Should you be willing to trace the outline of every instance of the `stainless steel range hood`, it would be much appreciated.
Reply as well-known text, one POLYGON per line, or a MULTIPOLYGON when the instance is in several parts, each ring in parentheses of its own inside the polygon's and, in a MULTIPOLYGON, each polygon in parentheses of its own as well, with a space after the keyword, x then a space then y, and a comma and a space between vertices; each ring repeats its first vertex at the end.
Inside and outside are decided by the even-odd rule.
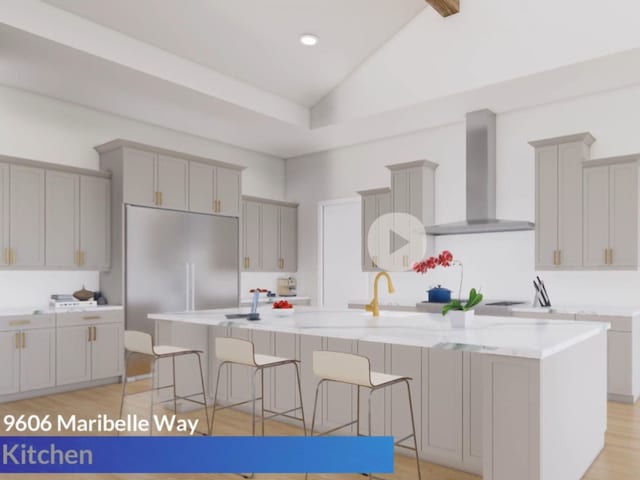
POLYGON ((471 112, 466 115, 466 221, 436 225, 425 228, 426 233, 432 235, 448 235, 533 230, 534 223, 522 220, 505 220, 496 218, 496 116, 491 110, 484 110, 471 112))

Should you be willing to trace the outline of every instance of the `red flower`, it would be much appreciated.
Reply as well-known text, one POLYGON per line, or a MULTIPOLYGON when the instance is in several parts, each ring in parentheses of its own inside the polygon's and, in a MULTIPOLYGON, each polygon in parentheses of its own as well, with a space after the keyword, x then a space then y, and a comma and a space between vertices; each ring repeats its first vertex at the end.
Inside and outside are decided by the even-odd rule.
POLYGON ((419 262, 413 263, 412 269, 417 273, 425 274, 429 269, 434 269, 438 266, 447 267, 451 266, 453 261, 453 254, 449 251, 445 250, 440 253, 437 257, 430 257, 419 262))
POLYGON ((438 264, 441 266, 445 267, 449 267, 450 266, 453 259, 453 255, 449 251, 445 250, 445 251, 441 252, 438 257, 438 264))

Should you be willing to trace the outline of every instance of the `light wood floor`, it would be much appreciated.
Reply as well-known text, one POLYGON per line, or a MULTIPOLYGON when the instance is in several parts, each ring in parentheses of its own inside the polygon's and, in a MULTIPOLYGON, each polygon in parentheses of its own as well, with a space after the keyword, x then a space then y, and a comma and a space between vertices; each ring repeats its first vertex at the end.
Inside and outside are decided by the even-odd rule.
MULTIPOLYGON (((635 480, 640 478, 640 401, 635 406, 609 402, 608 407, 608 429, 605 448, 584 477, 589 480, 635 480)), ((11 414, 49 414, 76 415, 82 418, 93 418, 100 413, 105 413, 113 418, 117 417, 120 398, 120 385, 109 385, 95 388, 14 402, 0 405, 0 415, 11 414)), ((220 435, 239 435, 250 434, 250 416, 239 412, 224 409, 216 414, 215 434, 220 435)), ((133 480, 212 479, 240 478, 234 475, 154 475, 109 474, 83 476, 82 478, 94 480, 133 480)), ((427 463, 422 461, 422 479, 427 480, 473 480, 481 477, 427 463)), ((395 480, 412 480, 417 478, 414 460, 396 454, 396 473, 389 477, 395 480)), ((127 399, 127 412, 148 416, 147 394, 127 399)), ((294 427, 275 422, 266 423, 267 435, 298 435, 301 431, 294 427)), ((68 475, 7 475, 1 478, 21 480, 68 479, 68 475)), ((332 480, 363 479, 361 475, 311 475, 309 480, 332 480)), ((259 475, 258 479, 271 480, 301 479, 303 475, 259 475)), ((204 418, 202 411, 186 414, 191 418, 204 418)), ((137 382, 134 388, 145 388, 144 382, 137 382)), ((6 435, 4 425, 0 425, 0 435, 6 435)), ((50 432, 50 436, 58 432, 50 432)), ((565 447, 570 450, 571 445, 565 447)))

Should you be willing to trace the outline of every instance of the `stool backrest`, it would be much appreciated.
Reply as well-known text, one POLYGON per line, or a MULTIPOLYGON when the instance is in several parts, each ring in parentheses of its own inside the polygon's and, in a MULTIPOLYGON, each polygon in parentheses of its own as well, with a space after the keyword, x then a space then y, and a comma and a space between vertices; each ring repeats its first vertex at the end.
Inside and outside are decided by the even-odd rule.
POLYGON ((255 366, 254 347, 253 343, 249 341, 235 338, 225 337, 215 337, 215 350, 216 358, 221 361, 225 361, 247 365, 251 366, 255 366))
POLYGON ((129 330, 124 331, 124 346, 127 351, 149 355, 154 355, 152 336, 149 334, 144 332, 129 330))
POLYGON ((340 352, 326 351, 313 351, 313 370, 315 375, 321 378, 325 379, 366 386, 371 386, 370 362, 368 358, 364 356, 340 352))

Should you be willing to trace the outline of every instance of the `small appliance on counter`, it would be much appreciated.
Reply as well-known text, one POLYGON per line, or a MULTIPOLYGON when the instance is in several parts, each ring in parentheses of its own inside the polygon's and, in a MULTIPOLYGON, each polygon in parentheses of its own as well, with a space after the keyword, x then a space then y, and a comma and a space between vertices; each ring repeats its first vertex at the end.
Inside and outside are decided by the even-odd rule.
POLYGON ((437 287, 433 287, 427 290, 428 296, 428 302, 433 303, 449 303, 451 300, 451 290, 444 288, 440 285, 437 285, 437 287))
POLYGON ((80 300, 70 294, 52 294, 50 298, 49 306, 55 309, 66 308, 75 308, 90 307, 97 306, 98 302, 92 298, 85 300, 80 300))
POLYGON ((291 297, 297 295, 296 288, 296 280, 292 277, 285 278, 279 278, 277 281, 277 295, 281 297, 291 297))

